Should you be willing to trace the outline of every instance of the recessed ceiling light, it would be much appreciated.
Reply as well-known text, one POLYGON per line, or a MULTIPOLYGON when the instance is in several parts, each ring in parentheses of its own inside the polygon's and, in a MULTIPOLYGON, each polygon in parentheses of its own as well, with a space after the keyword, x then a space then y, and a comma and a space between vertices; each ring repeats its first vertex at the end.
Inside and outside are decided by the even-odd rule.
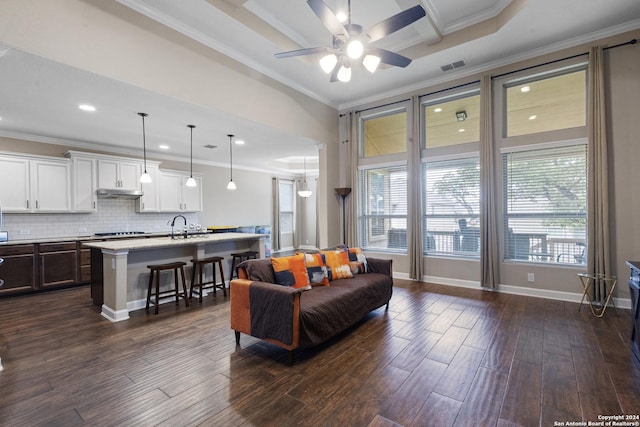
POLYGON ((523 93, 529 92, 530 91, 530 87, 528 86, 524 86, 519 90, 523 93))
POLYGON ((466 129, 462 128, 457 131, 461 133, 464 132, 466 131, 464 130, 466 129))
POLYGON ((442 108, 438 107, 434 109, 434 112, 439 113, 437 112, 442 112, 442 108))
POLYGON ((88 104, 79 104, 78 107, 80 109, 83 111, 90 112, 94 112, 96 111, 96 107, 93 106, 88 104))
POLYGON ((529 116, 528 120, 535 120, 537 117, 537 115, 533 115, 529 116))
POLYGON ((342 22, 346 22, 347 18, 346 12, 340 11, 335 14, 337 15, 335 15, 339 22, 344 23, 342 22))
POLYGON ((159 148, 163 150, 168 150, 170 147, 169 146, 165 144, 161 144, 160 146, 159 144, 159 148))
POLYGON ((240 139, 236 139, 235 142, 236 145, 244 145, 245 143, 245 141, 240 139))

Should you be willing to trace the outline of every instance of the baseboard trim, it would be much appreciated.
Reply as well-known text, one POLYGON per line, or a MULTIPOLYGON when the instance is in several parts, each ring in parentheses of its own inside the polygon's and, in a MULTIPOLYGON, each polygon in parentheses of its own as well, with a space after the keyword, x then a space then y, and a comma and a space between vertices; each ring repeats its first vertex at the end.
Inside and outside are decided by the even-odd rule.
MULTIPOLYGON (((552 290, 517 286, 501 284, 495 291, 510 294, 557 300, 569 302, 580 303, 582 297, 582 293, 576 293, 552 290)), ((481 287, 479 282, 474 281, 463 280, 424 275, 422 281, 441 285, 486 290, 490 290, 481 287)), ((623 309, 631 309, 632 304, 630 298, 620 298, 614 297, 613 300, 615 307, 623 309)), ((411 280, 407 274, 398 273, 394 273, 394 277, 411 280)), ((585 302, 582 304, 586 305, 589 303, 585 302)))
POLYGON ((123 310, 115 311, 103 304, 102 307, 101 315, 112 322, 117 322, 129 319, 129 310, 123 310))

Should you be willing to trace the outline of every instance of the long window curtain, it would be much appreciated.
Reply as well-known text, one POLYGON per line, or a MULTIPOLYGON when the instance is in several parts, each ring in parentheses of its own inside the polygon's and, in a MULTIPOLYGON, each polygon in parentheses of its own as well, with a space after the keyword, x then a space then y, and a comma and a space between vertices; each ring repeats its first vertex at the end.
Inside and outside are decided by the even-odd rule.
POLYGON ((408 188, 407 248, 409 265, 409 274, 411 279, 422 280, 423 272, 422 211, 421 170, 421 163, 420 124, 420 99, 416 96, 412 96, 412 111, 410 123, 411 129, 408 144, 407 184, 408 188))
POLYGON ((315 197, 315 219, 316 217, 315 224, 315 241, 314 245, 319 248, 320 244, 320 231, 319 222, 320 214, 319 197, 318 193, 319 185, 318 186, 319 179, 315 177, 315 194, 311 197, 315 197))
POLYGON ((350 173, 347 179, 346 186, 352 189, 350 195, 345 199, 346 217, 346 240, 344 243, 350 246, 358 246, 357 237, 357 202, 359 195, 358 188, 358 174, 359 144, 360 136, 358 131, 359 127, 358 125, 359 121, 357 117, 354 117, 354 113, 350 112, 347 116, 347 138, 349 146, 347 151, 349 156, 348 162, 350 173))
POLYGON ((494 151, 493 130, 492 78, 488 75, 484 75, 481 80, 480 137, 480 234, 481 286, 491 289, 497 288, 500 282, 499 271, 500 264, 499 249, 499 235, 498 216, 499 208, 496 196, 499 190, 496 183, 496 160, 494 151))
POLYGON ((280 223, 279 184, 279 178, 275 177, 272 180, 272 213, 273 219, 272 234, 271 238, 272 242, 272 248, 275 252, 280 249, 280 223))
MULTIPOLYGON (((587 236, 588 240, 587 251, 587 269, 589 273, 608 275, 612 274, 610 256, 609 210, 608 185, 608 164, 605 109, 604 62, 603 50, 599 45, 590 48, 589 59, 588 102, 588 118, 587 122, 588 134, 588 140, 587 167, 588 171, 587 222, 587 236)), ((593 295, 597 299, 603 296, 593 295)))

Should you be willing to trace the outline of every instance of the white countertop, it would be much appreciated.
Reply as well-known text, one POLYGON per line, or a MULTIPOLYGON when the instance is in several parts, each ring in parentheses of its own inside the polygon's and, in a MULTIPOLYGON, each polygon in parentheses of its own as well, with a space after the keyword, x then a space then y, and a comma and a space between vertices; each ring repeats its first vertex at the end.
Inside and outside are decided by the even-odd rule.
POLYGON ((261 234, 239 233, 231 232, 229 233, 215 233, 206 235, 203 237, 191 237, 186 239, 182 238, 171 239, 171 237, 143 238, 138 238, 120 240, 93 242, 84 243, 83 246, 91 248, 105 249, 111 251, 122 251, 129 250, 131 251, 165 247, 206 244, 241 240, 256 239, 263 239, 268 236, 261 234))

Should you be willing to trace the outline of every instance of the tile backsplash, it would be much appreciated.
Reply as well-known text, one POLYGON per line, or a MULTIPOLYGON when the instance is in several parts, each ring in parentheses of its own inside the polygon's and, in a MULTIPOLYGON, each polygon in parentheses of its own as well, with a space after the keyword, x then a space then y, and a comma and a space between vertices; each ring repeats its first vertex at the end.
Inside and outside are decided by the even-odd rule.
MULTIPOLYGON (((171 232, 171 227, 167 224, 177 213, 135 213, 135 200, 121 199, 98 199, 97 213, 61 214, 4 214, 2 227, 3 231, 8 231, 10 241, 55 238, 62 238, 91 235, 102 232, 127 231, 160 232, 171 232)), ((198 213, 184 213, 188 223, 198 224, 198 213)), ((182 227, 182 220, 177 222, 182 227)))

